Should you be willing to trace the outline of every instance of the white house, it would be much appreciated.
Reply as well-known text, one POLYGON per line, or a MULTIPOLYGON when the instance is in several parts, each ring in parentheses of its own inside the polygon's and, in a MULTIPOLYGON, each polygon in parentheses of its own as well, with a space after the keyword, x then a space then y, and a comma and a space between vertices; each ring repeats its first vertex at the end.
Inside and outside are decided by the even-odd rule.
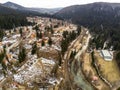
POLYGON ((113 57, 113 55, 107 50, 101 50, 100 53, 104 59, 104 60, 108 61, 112 61, 113 57))

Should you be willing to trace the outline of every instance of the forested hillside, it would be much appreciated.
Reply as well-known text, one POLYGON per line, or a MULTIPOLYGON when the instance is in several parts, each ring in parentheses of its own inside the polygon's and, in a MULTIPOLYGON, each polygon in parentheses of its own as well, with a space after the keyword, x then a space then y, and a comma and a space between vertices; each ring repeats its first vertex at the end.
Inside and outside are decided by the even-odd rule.
POLYGON ((95 44, 97 49, 99 48, 103 48, 103 47, 105 40, 108 43, 106 47, 106 48, 110 49, 109 48, 113 46, 113 49, 116 50, 120 50, 120 4, 114 3, 105 3, 99 2, 101 3, 95 3, 83 5, 78 5, 67 7, 63 9, 54 15, 60 17, 64 19, 72 21, 74 23, 85 26, 89 28, 94 37, 93 41, 95 44))
POLYGON ((16 15, 18 16, 14 15, 0 15, 0 28, 3 29, 10 29, 14 27, 15 26, 19 26, 30 25, 31 23, 27 21, 26 17, 21 15, 16 15))
POLYGON ((51 15, 38 13, 38 12, 26 10, 18 10, 7 7, 1 4, 0 5, 0 28, 3 29, 12 29, 14 25, 15 26, 23 26, 31 24, 32 23, 27 22, 27 21, 26 17, 29 16, 36 16, 47 17, 51 17, 51 15))

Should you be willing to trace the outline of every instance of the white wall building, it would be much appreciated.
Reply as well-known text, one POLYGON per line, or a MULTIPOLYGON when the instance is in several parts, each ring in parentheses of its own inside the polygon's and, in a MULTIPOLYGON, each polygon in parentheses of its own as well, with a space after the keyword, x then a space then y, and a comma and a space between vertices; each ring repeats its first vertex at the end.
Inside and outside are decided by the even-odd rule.
POLYGON ((112 61, 113 57, 113 55, 107 50, 101 50, 100 53, 104 59, 104 60, 108 61, 112 61))

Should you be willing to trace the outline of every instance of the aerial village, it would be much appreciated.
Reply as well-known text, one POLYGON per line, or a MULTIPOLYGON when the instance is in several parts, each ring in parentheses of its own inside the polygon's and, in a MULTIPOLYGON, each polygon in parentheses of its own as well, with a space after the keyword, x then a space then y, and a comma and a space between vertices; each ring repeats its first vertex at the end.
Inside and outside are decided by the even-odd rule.
POLYGON ((81 90, 79 87, 80 85, 83 90, 94 90, 93 87, 97 88, 99 90, 110 90, 110 88, 115 88, 119 86, 120 80, 120 73, 116 64, 113 53, 115 53, 111 50, 104 49, 97 50, 91 46, 90 42, 93 38, 88 29, 81 26, 81 30, 79 33, 78 28, 78 26, 69 22, 55 19, 39 17, 35 16, 37 17, 27 17, 27 21, 34 23, 34 24, 30 26, 16 27, 11 30, 7 30, 5 31, 5 35, 1 41, 0 44, 0 53, 1 51, 0 58, 0 86, 6 90, 10 89, 11 90, 15 89, 16 90, 72 90, 68 88, 73 88, 73 90, 81 90), (68 37, 69 37, 68 33, 70 33, 72 37, 71 39, 69 41, 68 37), (61 43, 63 42, 64 43, 63 47, 62 47, 61 43), (68 47, 64 46, 65 44, 69 45, 68 47), (65 38, 68 38, 66 40, 65 42, 65 38), (115 73, 111 75, 110 76, 111 73, 115 73), (65 83, 67 82, 68 86, 65 83), (70 41, 72 39, 71 43, 70 41))
MULTIPOLYGON (((59 62, 60 58, 61 58, 60 55, 61 48, 60 43, 62 39, 63 30, 64 31, 69 30, 69 32, 76 30, 76 25, 71 24, 60 20, 47 18, 35 17, 29 17, 27 18, 29 22, 33 22, 36 24, 33 26, 31 26, 17 27, 11 30, 7 30, 5 31, 5 35, 3 39, 0 43, 0 51, 1 53, 5 53, 7 55, 1 54, 5 58, 1 58, 0 71, 0 77, 1 85, 5 86, 7 88, 15 88, 22 87, 22 85, 26 85, 29 87, 33 87, 36 83, 41 85, 39 86, 43 87, 45 86, 59 84, 62 79, 60 76, 57 78, 54 77, 54 72, 56 72, 56 70, 54 70, 59 62)), ((60 74, 63 71, 59 71, 60 74)))

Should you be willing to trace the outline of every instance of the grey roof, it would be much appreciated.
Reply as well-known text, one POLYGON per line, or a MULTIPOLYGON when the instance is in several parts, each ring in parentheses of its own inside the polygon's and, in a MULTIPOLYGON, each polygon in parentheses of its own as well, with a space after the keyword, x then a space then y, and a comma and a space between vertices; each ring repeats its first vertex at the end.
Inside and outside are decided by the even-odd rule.
POLYGON ((101 50, 103 55, 106 56, 111 57, 112 56, 108 50, 101 50))

